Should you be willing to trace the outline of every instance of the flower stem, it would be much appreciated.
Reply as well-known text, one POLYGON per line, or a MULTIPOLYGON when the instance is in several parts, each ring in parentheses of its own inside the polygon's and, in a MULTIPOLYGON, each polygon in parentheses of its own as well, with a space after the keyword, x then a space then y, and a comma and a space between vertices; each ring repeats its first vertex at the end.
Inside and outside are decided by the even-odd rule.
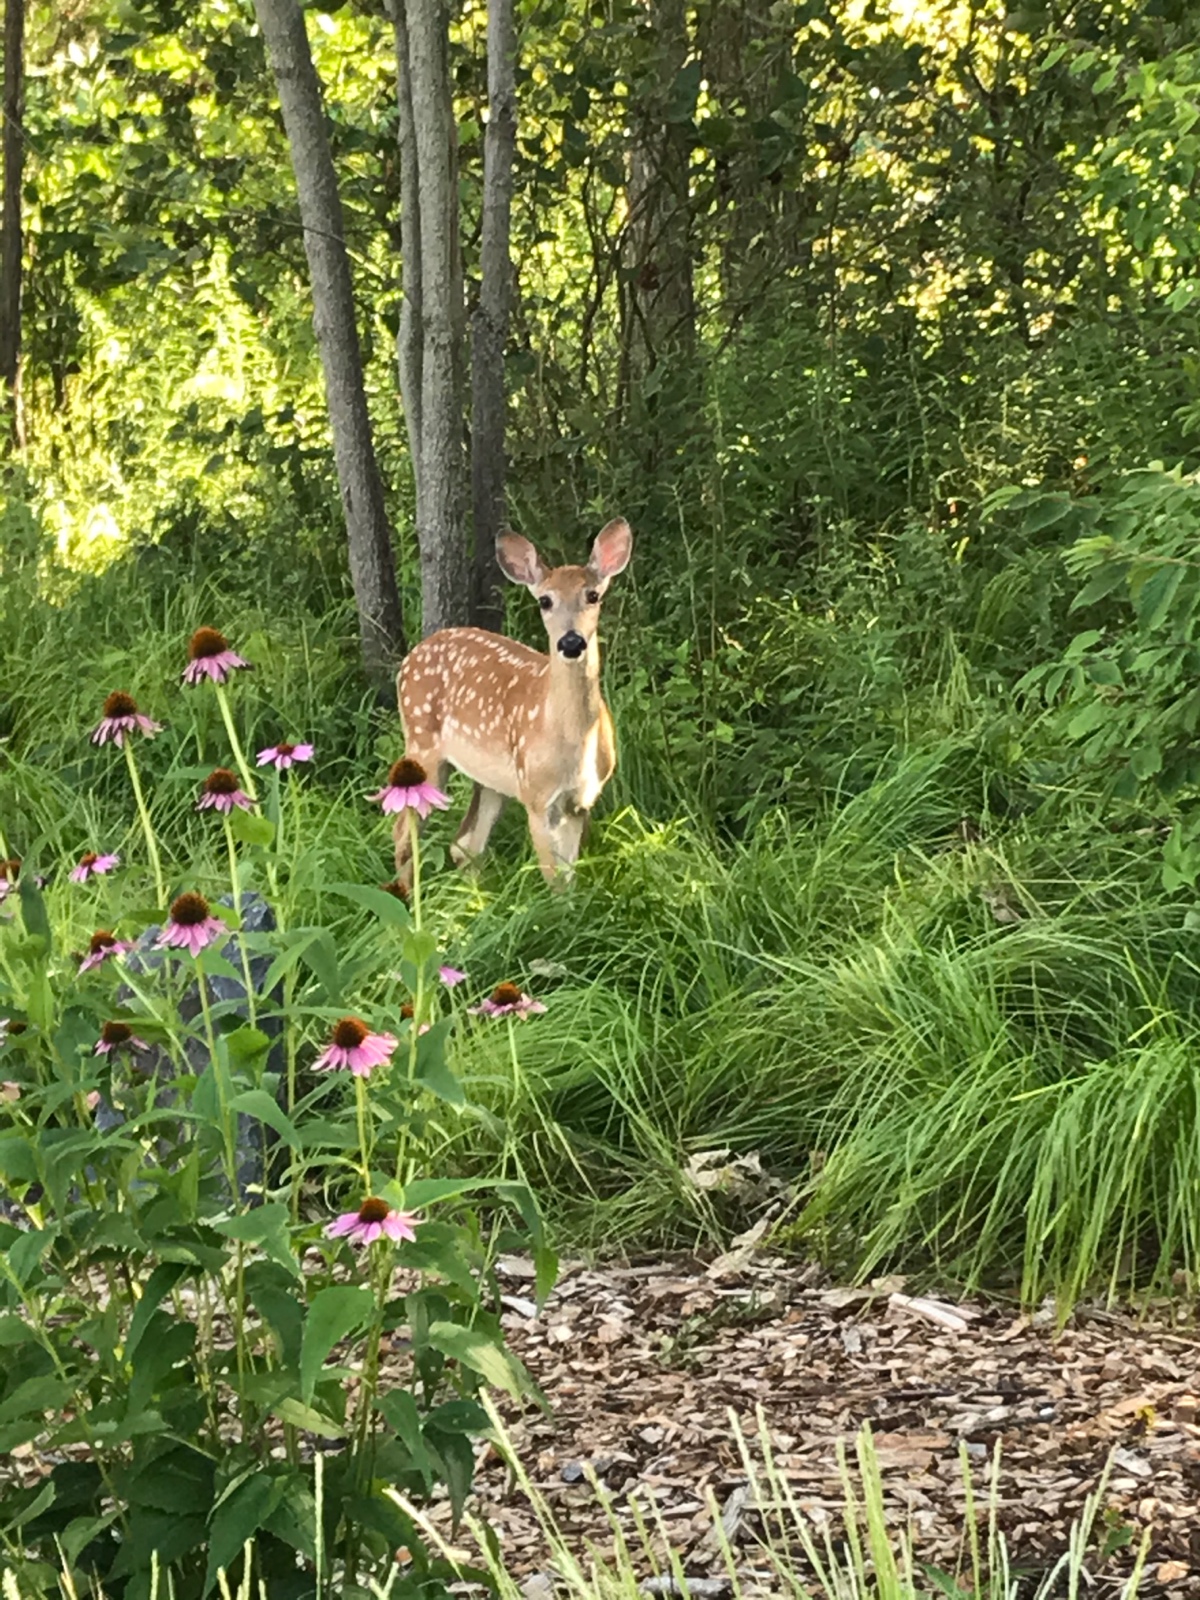
MULTIPOLYGON (((409 1044, 407 1066, 407 1099, 410 1115, 414 1099, 417 1053, 421 1026, 424 1020, 424 996, 425 964, 422 960, 417 966, 416 986, 413 995, 413 1013, 409 1026, 409 1044)), ((419 818, 414 810, 409 809, 407 816, 411 854, 412 876, 410 903, 413 926, 417 932, 421 932, 419 818)), ((407 1117, 402 1124, 398 1145, 396 1169, 397 1181, 403 1184, 408 1182, 411 1175, 406 1169, 410 1121, 407 1117)))
POLYGON ((519 1179, 523 1182, 527 1181, 512 1126, 516 1110, 522 1099, 524 1086, 516 1039, 516 1025, 511 1014, 505 1019, 508 1032, 512 1092, 505 1117, 505 1146, 502 1169, 507 1172, 510 1157, 519 1179))
POLYGON ((256 1026, 256 1007, 248 953, 245 940, 245 930, 241 927, 242 905, 235 840, 233 836, 229 815, 225 813, 222 817, 227 845, 233 902, 239 925, 237 939, 241 960, 247 1004, 247 1018, 251 1027, 256 1026))
POLYGON ((227 1172, 231 1187, 231 1204, 236 1204, 237 1195, 236 1145, 233 1132, 233 1127, 225 1098, 223 1081, 218 1070, 215 1034, 205 976, 198 956, 193 958, 196 970, 197 984, 209 1053, 209 1069, 215 1073, 227 1172))
POLYGON ((370 1162, 371 1152, 368 1136, 369 1119, 368 1114, 366 1080, 356 1075, 354 1079, 360 1153, 364 1187, 368 1195, 371 1190, 370 1162))
POLYGON ((133 751, 131 737, 127 735, 122 741, 121 746, 124 754, 147 847, 149 859, 155 879, 156 891, 160 907, 166 907, 167 896, 157 844, 133 751))
MULTIPOLYGON (((230 1191, 230 1211, 236 1211, 239 1201, 235 1124, 226 1099, 224 1077, 218 1064, 214 1028, 206 980, 200 960, 196 955, 194 962, 209 1057, 208 1070, 214 1073, 225 1155, 225 1162, 230 1191)), ((245 1338, 245 1303, 242 1280, 244 1270, 243 1245, 239 1241, 236 1260, 237 1287, 232 1306, 240 1395, 244 1395, 245 1338)))
POLYGON ((218 683, 214 687, 224 723, 246 794, 252 799, 257 799, 255 785, 236 731, 227 694, 223 685, 218 683))
POLYGON ((412 880, 410 902, 413 924, 417 931, 421 931, 421 897, 419 835, 420 820, 415 810, 410 808, 407 813, 412 867, 412 880))

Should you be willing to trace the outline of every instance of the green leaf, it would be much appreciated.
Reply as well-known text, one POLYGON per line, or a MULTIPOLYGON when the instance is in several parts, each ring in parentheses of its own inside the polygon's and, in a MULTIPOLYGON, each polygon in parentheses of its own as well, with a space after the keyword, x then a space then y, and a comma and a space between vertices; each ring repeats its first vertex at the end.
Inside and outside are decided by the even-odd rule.
POLYGON ((303 949, 303 959, 322 987, 330 1004, 336 1005, 340 1003, 342 988, 341 974, 333 938, 327 929, 314 930, 312 941, 303 949))
POLYGON ((346 1437, 348 1431, 346 1427, 293 1397, 284 1397, 271 1407, 272 1414, 284 1422, 306 1432, 330 1439, 338 1439, 346 1437))
POLYGON ((1070 720, 1067 726, 1068 737, 1075 741, 1093 732, 1113 716, 1113 708, 1107 701, 1098 698, 1091 701, 1070 720))
POLYGON ((133 1469, 121 1473, 118 1483, 119 1490, 133 1505, 182 1515, 206 1511, 213 1498, 215 1463, 210 1457, 188 1445, 177 1444, 163 1452, 156 1453, 133 1469))
POLYGON ((35 1181, 38 1176, 34 1149, 29 1139, 19 1134, 10 1134, 0 1137, 0 1178, 7 1183, 27 1183, 35 1181))
POLYGON ((27 933, 42 940, 47 954, 53 949, 53 938, 43 896, 35 881, 35 875, 27 868, 19 878, 18 891, 23 923, 27 933))
POLYGON ((1169 563, 1157 566, 1135 592, 1135 605, 1139 626, 1146 631, 1155 630, 1167 618, 1171 605, 1184 575, 1183 563, 1169 563))
POLYGON ((411 928, 406 933, 403 943, 403 952, 405 960, 411 963, 414 969, 419 969, 431 963, 438 953, 437 941, 427 931, 411 928))
POLYGON ((318 1523, 317 1507, 310 1485, 300 1473, 293 1473, 283 1480, 284 1487, 277 1505, 263 1525, 273 1535, 301 1553, 310 1561, 316 1561, 315 1531, 318 1523))
POLYGON ((374 1309, 373 1297, 367 1289, 355 1286, 334 1286, 319 1291, 311 1303, 304 1327, 300 1360, 301 1394, 306 1403, 311 1402, 317 1381, 325 1361, 334 1346, 367 1323, 374 1309))
POLYGON ((188 1269, 185 1264, 174 1262, 162 1262, 154 1269, 146 1283, 131 1318, 125 1348, 126 1360, 132 1359, 154 1313, 162 1301, 186 1274, 188 1269))
POLYGON ((427 1448, 422 1428, 422 1423, 412 1393, 405 1388, 396 1388, 376 1397, 376 1403, 385 1419, 408 1450, 415 1469, 423 1476, 426 1493, 432 1490, 435 1480, 435 1466, 427 1448))
POLYGON ((230 828, 234 837, 241 842, 256 846, 269 847, 275 836, 275 826, 267 817, 246 811, 236 806, 229 816, 230 828))
POLYGON ((281 1360, 285 1368, 298 1374, 305 1309, 292 1292, 293 1274, 274 1263, 264 1260, 251 1263, 245 1270, 244 1281, 246 1291, 252 1304, 279 1340, 281 1360))
POLYGON ((1152 745, 1141 748, 1131 754, 1129 761, 1129 767, 1139 780, 1144 781, 1160 772, 1163 765, 1163 755, 1160 748, 1152 745))
POLYGON ((1108 560, 1092 575, 1073 599, 1069 608, 1071 612, 1084 608, 1106 597, 1124 585, 1129 569, 1129 562, 1123 559, 1119 560, 1108 560))
POLYGON ((0 1315, 0 1348, 5 1348, 28 1342, 36 1342, 37 1336, 31 1325, 23 1318, 8 1314, 0 1315))
POLYGON ((241 1554, 244 1545, 268 1520, 283 1497, 287 1480, 264 1472, 257 1472, 242 1482, 215 1506, 210 1521, 210 1540, 203 1594, 207 1595, 216 1584, 218 1571, 224 1569, 227 1573, 241 1554))
POLYGON ((410 927, 411 919, 408 908, 402 900, 383 889, 368 885, 340 883, 329 886, 331 892, 361 905, 375 914, 383 923, 406 930, 410 927))
POLYGON ((1022 522, 1025 533, 1035 533, 1040 532, 1062 521, 1073 510, 1073 503, 1067 496, 1059 494, 1045 494, 1038 497, 1026 510, 1022 522))
POLYGON ((299 1132, 272 1096, 262 1090, 255 1089, 238 1093, 230 1102, 230 1109, 235 1112, 241 1112, 256 1118, 271 1127, 293 1149, 301 1149, 301 1137, 299 1132))
POLYGON ((447 1039, 454 1025, 454 1018, 445 1018, 433 1026, 428 1032, 418 1037, 414 1075, 417 1081, 445 1103, 457 1107, 465 1105, 465 1097, 460 1081, 445 1062, 445 1050, 447 1039))
POLYGON ((272 995, 282 980, 300 960, 304 952, 322 929, 298 929, 292 934, 283 936, 285 941, 284 947, 271 963, 261 986, 261 992, 265 995, 272 995))
POLYGON ((281 1202, 269 1202, 232 1217, 210 1222, 210 1226, 222 1236, 241 1242, 259 1244, 267 1255, 297 1278, 302 1275, 290 1243, 289 1230, 290 1217, 287 1206, 281 1202))
POLYGON ((6 1423, 12 1420, 36 1415, 38 1423, 35 1432, 42 1430, 41 1413, 56 1410, 75 1393, 72 1382, 55 1374, 43 1374, 21 1382, 0 1404, 0 1423, 6 1423))
POLYGON ((427 1438, 429 1447, 436 1457, 451 1500, 453 1523, 457 1525, 471 1487, 474 1468, 474 1449, 469 1439, 461 1433, 441 1433, 430 1429, 427 1438))
POLYGON ((495 1189, 498 1180, 464 1178, 460 1179, 416 1179, 403 1186, 402 1195, 403 1208, 416 1211, 423 1209, 439 1201, 482 1190, 495 1189))
POLYGON ((17 1281, 22 1284, 26 1283, 45 1252, 57 1237, 58 1231, 56 1227, 41 1229, 32 1229, 20 1236, 10 1247, 8 1253, 8 1264, 17 1281))
POLYGON ((229 1054, 230 1060, 236 1065, 251 1063, 263 1056, 270 1049, 272 1041, 269 1036, 260 1029, 246 1025, 241 1025, 223 1036, 224 1043, 229 1054))
POLYGON ((445 1356, 455 1359, 481 1376, 485 1381, 517 1398, 527 1395, 533 1390, 532 1380, 519 1361, 478 1328, 468 1328, 452 1322, 440 1321, 431 1324, 428 1330, 428 1342, 445 1356))

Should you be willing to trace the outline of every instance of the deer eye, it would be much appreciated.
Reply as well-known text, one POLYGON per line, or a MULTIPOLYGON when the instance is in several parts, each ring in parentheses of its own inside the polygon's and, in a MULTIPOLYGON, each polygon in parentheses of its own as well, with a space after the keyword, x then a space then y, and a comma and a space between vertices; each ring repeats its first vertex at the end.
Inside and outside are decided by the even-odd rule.
POLYGON ((553 598, 549 595, 542 595, 539 600, 539 605, 543 611, 549 611, 553 605, 553 598))
POLYGON ((594 590, 588 590, 585 596, 586 602, 590 605, 595 605, 599 603, 600 599, 600 595, 598 591, 594 590))

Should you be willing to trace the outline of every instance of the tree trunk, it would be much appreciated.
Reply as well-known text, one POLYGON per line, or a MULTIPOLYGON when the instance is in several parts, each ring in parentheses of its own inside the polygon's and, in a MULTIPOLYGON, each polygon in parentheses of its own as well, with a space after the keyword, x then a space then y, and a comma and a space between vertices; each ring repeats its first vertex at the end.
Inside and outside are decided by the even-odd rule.
MULTIPOLYGON (((465 536, 465 467, 462 354, 464 325, 461 258, 459 254, 456 134, 449 77, 447 17, 441 0, 394 0, 404 11, 397 33, 399 91, 411 104, 413 141, 408 166, 415 154, 417 203, 419 210, 420 336, 419 453, 413 462, 418 484, 418 537, 422 583, 422 627, 425 634, 468 621, 470 613, 470 585, 465 536), (406 59, 398 58, 401 45, 406 45, 406 59)), ((412 192, 412 178, 401 176, 405 192, 412 192)))
POLYGON ((420 464, 422 457, 421 403, 423 384, 422 288, 421 273, 421 227, 416 134, 410 81, 408 30, 403 0, 388 0, 393 25, 397 66, 398 143, 400 159, 401 213, 402 300, 397 339, 397 359, 399 384, 414 478, 417 529, 424 527, 420 464))
POLYGON ((21 196, 24 148, 23 124, 25 0, 5 0, 3 107, 3 197, 0 224, 0 399, 4 415, 4 449, 23 448, 24 438, 20 390, 22 236, 21 196))
POLYGON ((340 199, 327 135, 322 97, 298 0, 255 0, 255 10, 274 74, 295 176, 313 295, 314 326, 322 363, 338 478, 347 531, 350 570, 359 618, 364 669, 372 683, 382 688, 389 683, 405 646, 390 527, 372 438, 340 199))
POLYGON ((485 134, 479 301, 472 322, 472 417, 471 446, 474 534, 472 620, 479 626, 499 630, 504 616, 500 576, 495 556, 495 542, 505 525, 505 447, 506 413, 505 363, 512 278, 510 251, 511 212, 517 119, 515 74, 516 46, 513 0, 489 0, 487 36, 488 90, 489 115, 485 134))
POLYGON ((672 105, 677 78, 689 51, 686 10, 681 0, 647 0, 646 9, 654 29, 654 83, 646 84, 630 156, 628 181, 627 274, 623 337, 625 370, 634 382, 666 360, 691 357, 695 333, 689 154, 686 120, 680 121, 672 105))

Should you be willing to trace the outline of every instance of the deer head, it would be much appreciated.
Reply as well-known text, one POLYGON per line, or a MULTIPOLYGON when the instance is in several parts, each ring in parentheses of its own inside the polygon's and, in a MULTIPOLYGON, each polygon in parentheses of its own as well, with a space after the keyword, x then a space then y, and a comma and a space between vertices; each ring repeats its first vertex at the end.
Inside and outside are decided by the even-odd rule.
POLYGON ((625 519, 615 519, 607 524, 595 539, 587 566, 565 566, 547 569, 530 540, 509 531, 497 540, 497 562, 510 581, 526 586, 537 598, 553 656, 571 662, 584 658, 596 633, 601 603, 611 579, 626 568, 632 553, 632 533, 625 519))

